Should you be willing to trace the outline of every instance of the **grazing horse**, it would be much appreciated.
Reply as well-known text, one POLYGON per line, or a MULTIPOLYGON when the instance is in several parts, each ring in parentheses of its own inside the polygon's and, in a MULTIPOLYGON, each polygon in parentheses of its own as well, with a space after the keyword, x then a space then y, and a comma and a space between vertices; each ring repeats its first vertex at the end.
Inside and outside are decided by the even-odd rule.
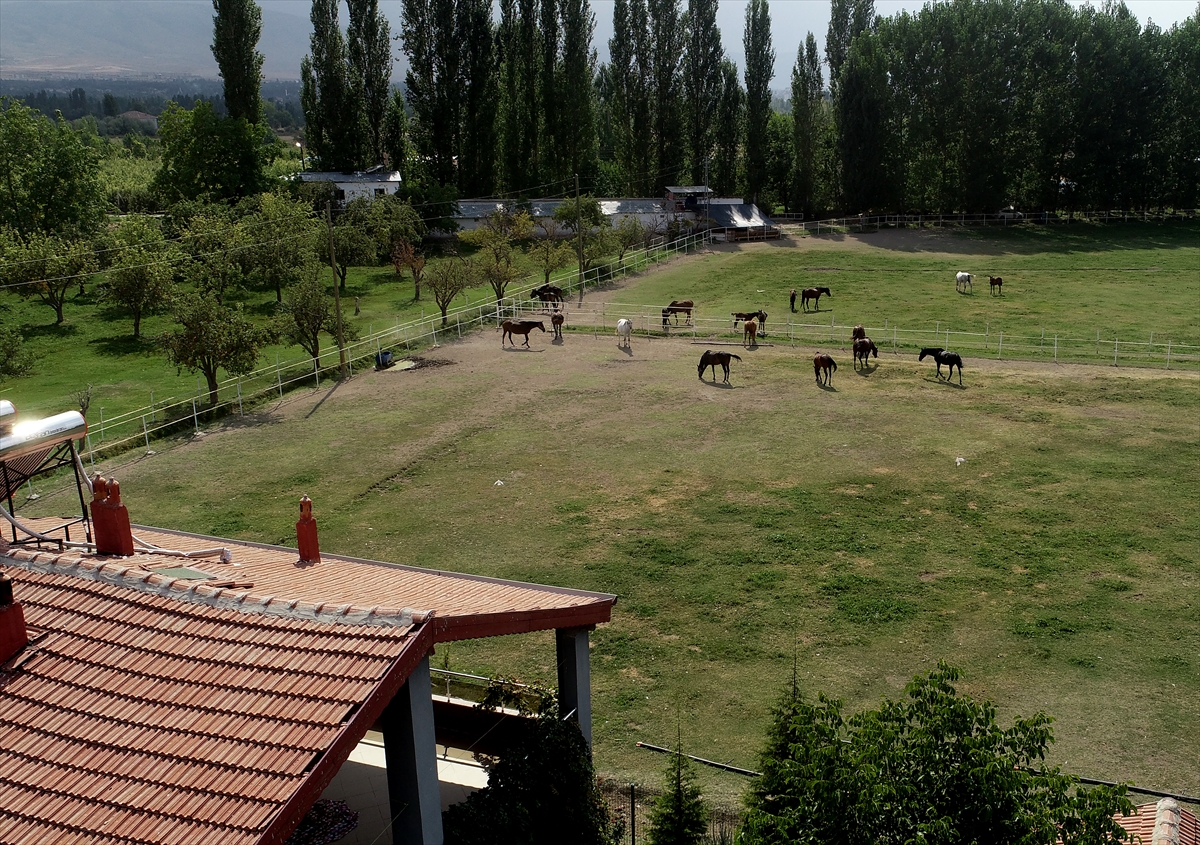
POLYGON ((829 355, 825 353, 818 353, 813 360, 814 369, 817 385, 831 386, 831 373, 837 369, 836 361, 829 355))
POLYGON ((560 311, 556 310, 551 317, 552 326, 555 339, 560 340, 562 339, 562 327, 565 321, 565 315, 560 311))
POLYGON ((754 312, 730 312, 733 319, 733 325, 735 329, 739 321, 757 320, 761 334, 765 337, 765 322, 768 315, 761 309, 754 312))
POLYGON ((619 346, 629 347, 633 323, 629 320, 623 318, 617 321, 616 329, 619 339, 619 346))
POLYGON ((753 347, 757 345, 757 339, 758 326, 754 319, 745 320, 744 327, 744 337, 743 344, 749 347, 753 347))
POLYGON ((790 294, 790 308, 791 312, 796 313, 795 304, 797 294, 797 289, 791 289, 790 294))
POLYGON ((973 294, 973 287, 972 282, 973 276, 972 274, 960 271, 956 275, 956 291, 961 291, 965 292, 969 288, 973 294))
POLYGON ((864 326, 860 324, 855 326, 852 330, 851 337, 852 341, 862 339, 867 337, 864 326))
POLYGON ((928 356, 932 356, 937 366, 937 377, 941 380, 940 368, 944 363, 950 367, 946 378, 948 382, 953 373, 954 367, 958 366, 959 376, 959 384, 962 385, 962 359, 958 353, 950 352, 940 348, 923 348, 919 357, 919 361, 923 361, 928 356))
POLYGON ((501 324, 502 332, 502 348, 506 337, 511 341, 515 348, 515 343, 514 334, 520 334, 525 336, 524 346, 529 347, 529 335, 532 330, 536 328, 545 333, 544 321, 520 320, 506 320, 501 324))
POLYGON ((708 350, 702 354, 698 367, 698 377, 703 381, 703 372, 706 367, 712 367, 714 384, 716 380, 715 368, 718 364, 722 366, 724 373, 724 382, 729 384, 730 363, 731 359, 742 360, 740 357, 733 353, 708 350))
POLYGON ((693 300, 680 300, 672 301, 666 308, 662 309, 662 318, 664 331, 667 327, 668 317, 674 315, 674 321, 677 326, 678 322, 677 316, 681 313, 685 315, 685 324, 691 324, 694 305, 693 300))
POLYGON ((560 302, 564 301, 564 294, 561 288, 549 284, 545 284, 530 291, 530 298, 540 300, 544 306, 550 303, 560 302))
POLYGON ((802 309, 807 311, 809 301, 812 300, 814 309, 819 311, 819 299, 821 295, 832 296, 830 289, 826 287, 805 288, 802 293, 802 309))
POLYGON ((990 293, 998 289, 1001 296, 1002 294, 1002 289, 1003 281, 1002 277, 995 277, 989 276, 989 291, 990 293))
POLYGON ((878 351, 876 345, 868 337, 862 337, 854 340, 853 347, 854 362, 856 370, 860 360, 864 367, 867 367, 869 357, 873 354, 875 358, 878 358, 878 351))

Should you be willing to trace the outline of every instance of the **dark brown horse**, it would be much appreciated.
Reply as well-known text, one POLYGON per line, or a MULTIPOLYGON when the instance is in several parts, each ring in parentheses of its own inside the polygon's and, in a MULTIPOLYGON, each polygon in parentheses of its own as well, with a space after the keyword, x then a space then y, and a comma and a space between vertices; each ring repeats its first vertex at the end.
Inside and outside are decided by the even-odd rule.
POLYGON ((698 367, 698 377, 703 381, 703 372, 706 367, 712 367, 714 384, 716 380, 715 368, 718 364, 723 367, 725 384, 729 382, 730 364, 731 359, 742 360, 738 355, 728 352, 708 350, 702 354, 698 367))
POLYGON ((790 309, 793 314, 796 310, 795 307, 795 303, 797 295, 797 289, 791 289, 790 294, 790 309))
POLYGON ((864 368, 867 366, 869 357, 873 354, 875 358, 878 358, 878 353, 876 345, 869 338, 865 337, 854 339, 853 346, 854 364, 856 369, 859 362, 863 364, 864 368))
POLYGON ((758 326, 754 319, 744 321, 744 346, 753 347, 757 345, 757 339, 758 326))
POLYGON ((532 330, 536 328, 545 333, 544 321, 520 320, 506 320, 501 324, 502 332, 502 348, 506 337, 515 345, 514 333, 524 335, 525 339, 524 346, 529 347, 529 335, 532 330))
POLYGON ((551 320, 553 328, 554 337, 560 341, 562 338, 562 326, 565 321, 565 315, 560 311, 556 310, 551 317, 551 320))
POLYGON ((757 320, 759 327, 759 332, 764 336, 766 335, 765 328, 765 322, 768 316, 766 312, 760 309, 754 312, 730 312, 733 319, 733 325, 735 329, 739 321, 757 320))
POLYGON ((678 325, 677 315, 681 313, 685 315, 685 324, 691 324, 692 320, 692 312, 694 308, 694 302, 691 300, 681 300, 677 301, 672 301, 666 308, 662 309, 662 319, 664 331, 667 327, 668 323, 668 317, 674 315, 674 323, 678 325))
POLYGON ((931 356, 935 359, 938 380, 941 380, 940 367, 944 364, 948 365, 949 369, 946 379, 949 383, 955 367, 958 366, 959 376, 959 384, 962 385, 962 360, 959 354, 939 348, 923 348, 919 356, 919 361, 923 361, 927 356, 931 356))
POLYGON ((550 303, 561 302, 564 300, 564 293, 561 288, 549 284, 545 284, 530 291, 530 298, 540 300, 544 307, 550 303))
POLYGON ((802 309, 807 311, 809 301, 812 300, 814 309, 819 311, 819 299, 821 295, 832 296, 830 289, 826 287, 805 288, 802 293, 802 309))
POLYGON ((1003 281, 1002 277, 995 277, 989 276, 989 291, 990 293, 994 291, 999 290, 1000 295, 1002 295, 1002 289, 1003 281))
POLYGON ((836 362, 830 355, 823 353, 819 353, 813 358, 814 371, 817 385, 830 386, 832 373, 838 368, 836 362))

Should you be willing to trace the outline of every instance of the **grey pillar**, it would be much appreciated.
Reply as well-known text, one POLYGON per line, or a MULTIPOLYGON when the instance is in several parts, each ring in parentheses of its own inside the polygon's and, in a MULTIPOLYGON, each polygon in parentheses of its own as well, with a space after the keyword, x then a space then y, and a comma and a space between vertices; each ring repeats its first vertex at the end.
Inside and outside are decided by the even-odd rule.
POLYGON ((556 629, 557 670, 561 713, 565 716, 572 711, 584 737, 590 748, 592 741, 592 724, 590 678, 589 627, 568 629, 556 629))
POLYGON ((427 655, 413 671, 404 685, 384 710, 380 721, 384 737, 392 828, 392 842, 396 845, 442 845, 443 841, 429 663, 427 655))

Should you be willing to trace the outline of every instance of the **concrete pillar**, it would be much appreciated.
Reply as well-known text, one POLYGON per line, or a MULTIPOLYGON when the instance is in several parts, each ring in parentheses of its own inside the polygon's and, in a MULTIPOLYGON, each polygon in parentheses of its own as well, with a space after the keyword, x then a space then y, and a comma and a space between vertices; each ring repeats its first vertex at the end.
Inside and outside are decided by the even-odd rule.
POLYGON ((392 842, 396 845, 442 845, 443 841, 429 662, 427 655, 413 671, 404 685, 385 709, 380 720, 384 738, 392 828, 392 842))
POLYGON ((556 643, 560 712, 564 716, 574 711, 574 716, 589 747, 592 742, 592 716, 590 682, 589 627, 556 630, 556 643))

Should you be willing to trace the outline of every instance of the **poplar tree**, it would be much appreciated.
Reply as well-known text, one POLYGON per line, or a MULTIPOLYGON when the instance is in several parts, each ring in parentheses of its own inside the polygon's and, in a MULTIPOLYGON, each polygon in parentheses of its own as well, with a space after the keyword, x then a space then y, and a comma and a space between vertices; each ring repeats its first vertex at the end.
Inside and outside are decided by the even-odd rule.
POLYGON ((518 194, 529 191, 536 183, 538 122, 537 99, 537 27, 534 20, 535 0, 501 0, 501 16, 497 37, 500 65, 500 99, 498 125, 499 167, 499 181, 502 191, 518 194))
POLYGON ((707 164, 714 146, 714 131, 722 131, 714 122, 721 91, 721 62, 724 56, 720 32, 715 21, 719 0, 689 0, 686 22, 687 44, 683 64, 683 84, 685 103, 686 150, 691 170, 691 184, 703 184, 707 164))
POLYGON ((767 176, 767 134, 771 108, 771 96, 770 85, 773 75, 775 56, 771 40, 769 7, 768 0, 749 0, 745 12, 744 48, 746 59, 745 79, 746 89, 746 162, 747 196, 757 203, 759 193, 765 187, 767 176))
POLYGON ((378 0, 347 0, 349 19, 347 34, 348 77, 359 87, 358 105, 361 111, 359 124, 365 135, 363 163, 373 165, 382 162, 385 151, 385 126, 390 94, 392 61, 390 27, 380 10, 378 0))
POLYGON ((596 55, 592 42, 595 26, 595 17, 587 0, 559 0, 562 29, 560 69, 557 82, 561 134, 558 146, 561 166, 560 178, 569 178, 574 174, 592 172, 597 158, 596 95, 596 55))
POLYGON ((791 88, 795 162, 793 182, 795 197, 803 214, 810 218, 814 212, 817 176, 817 155, 823 106, 821 66, 814 35, 811 30, 799 50, 793 71, 791 88))
POLYGON ((558 96, 560 92, 557 82, 560 35, 558 12, 558 0, 539 0, 539 40, 540 54, 538 72, 538 109, 540 113, 540 163, 539 171, 540 181, 546 182, 562 180, 566 175, 560 165, 561 157, 562 135, 564 131, 575 131, 573 127, 564 124, 560 117, 558 96))
POLYGON ((874 0, 831 0, 831 17, 827 32, 825 51, 830 71, 830 90, 832 99, 836 102, 839 96, 841 70, 847 59, 851 43, 856 36, 873 25, 875 20, 874 0))
POLYGON ((258 122, 261 110, 260 87, 264 57, 256 48, 260 37, 262 24, 260 8, 254 0, 212 0, 214 12, 214 31, 211 49, 219 68, 219 73, 224 81, 224 97, 229 116, 235 119, 240 118, 252 123, 258 122))
POLYGON ((678 0, 648 0, 647 5, 650 29, 650 50, 649 63, 652 92, 653 129, 656 173, 653 181, 655 192, 661 194, 666 184, 676 184, 683 167, 682 118, 682 97, 680 63, 686 41, 678 0))
POLYGON ((303 59, 301 65, 302 86, 301 101, 306 121, 306 138, 308 149, 326 171, 354 171, 360 163, 361 134, 356 90, 349 77, 348 52, 339 22, 337 0, 313 0, 311 15, 313 30, 310 41, 311 54, 303 59))
POLYGON ((613 157, 623 178, 622 188, 624 193, 631 193, 633 186, 631 176, 635 168, 635 157, 633 133, 633 105, 636 83, 636 65, 635 46, 632 39, 630 0, 615 0, 613 21, 614 33, 609 42, 610 62, 606 67, 607 97, 605 107, 613 138, 613 157))
POLYGON ((459 0, 460 42, 463 46, 463 118, 459 159, 459 186, 464 196, 479 196, 491 194, 496 187, 497 137, 497 117, 499 90, 499 79, 496 69, 495 27, 491 21, 491 0, 459 0))
POLYGON ((630 182, 635 196, 647 196, 654 190, 657 173, 657 160, 654 142, 654 114, 652 97, 654 92, 652 43, 646 0, 630 0, 630 24, 629 31, 632 44, 634 61, 629 105, 631 113, 631 163, 630 182))
POLYGON ((716 139, 714 165, 711 174, 713 191, 719 195, 728 196, 737 193, 739 153, 745 107, 745 94, 740 85, 737 66, 726 58, 721 64, 722 80, 722 93, 718 104, 716 124, 721 130, 716 139))
POLYGON ((458 41, 458 19, 455 0, 403 0, 401 35, 404 51, 410 61, 406 78, 406 94, 413 118, 411 132, 417 154, 427 171, 424 175, 438 185, 456 185, 456 158, 458 154, 461 111, 461 53, 458 41))

